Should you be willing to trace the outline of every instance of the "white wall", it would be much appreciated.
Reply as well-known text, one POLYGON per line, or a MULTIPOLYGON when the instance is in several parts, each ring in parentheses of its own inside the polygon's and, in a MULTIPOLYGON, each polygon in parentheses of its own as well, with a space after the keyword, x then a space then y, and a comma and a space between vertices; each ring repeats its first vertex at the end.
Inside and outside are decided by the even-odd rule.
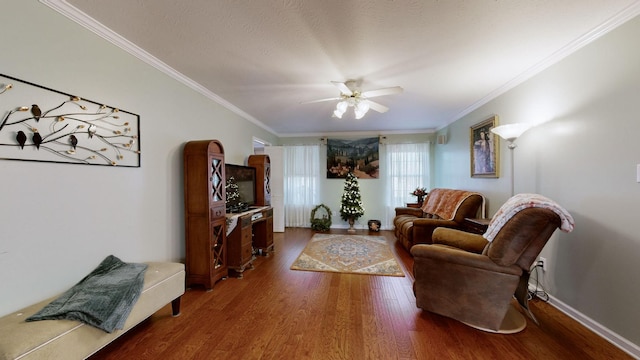
MULTIPOLYGON (((3 48, 0 64, 1 73, 95 101, 103 102, 140 115, 142 156, 141 168, 122 168, 0 160, 0 282, 2 289, 0 300, 0 316, 66 290, 94 268, 106 255, 113 254, 125 261, 183 260, 184 242, 182 176, 182 147, 185 142, 196 139, 219 139, 225 147, 227 160, 234 163, 245 163, 248 155, 252 153, 252 136, 276 143, 276 137, 163 74, 36 1, 12 1, 3 1, 0 7, 0 23, 4 24, 0 37, 3 48)), ((4 104, 0 94, 0 111, 5 113, 10 105, 4 104)))
POLYGON ((552 198, 569 210, 576 220, 576 230, 568 235, 558 230, 542 252, 549 263, 545 278, 546 288, 553 297, 594 322, 632 342, 639 350, 640 298, 637 264, 640 259, 640 234, 636 223, 639 219, 640 183, 636 183, 636 164, 640 164, 640 48, 637 40, 640 36, 640 18, 635 18, 467 116, 440 132, 448 134, 449 143, 435 146, 435 185, 476 190, 488 195, 491 216, 509 196, 510 188, 509 156, 505 141, 501 142, 501 177, 497 179, 478 179, 469 177, 469 127, 497 113, 502 124, 521 122, 546 122, 528 131, 518 139, 515 154, 515 191, 539 193, 552 198))

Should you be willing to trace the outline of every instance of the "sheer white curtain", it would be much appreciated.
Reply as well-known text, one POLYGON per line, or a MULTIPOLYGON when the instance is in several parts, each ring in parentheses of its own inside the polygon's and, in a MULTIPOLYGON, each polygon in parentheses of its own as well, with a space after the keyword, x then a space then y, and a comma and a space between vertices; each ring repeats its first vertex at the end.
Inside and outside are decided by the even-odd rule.
POLYGON ((419 187, 425 187, 429 191, 430 177, 430 142, 425 143, 405 144, 387 144, 384 160, 384 165, 386 181, 386 199, 385 203, 386 213, 383 226, 390 229, 393 227, 392 221, 395 214, 395 207, 404 206, 409 202, 415 202, 417 198, 409 194, 419 187))
POLYGON ((310 211, 320 203, 320 173, 321 169, 320 160, 320 145, 298 145, 296 146, 284 146, 284 204, 285 226, 290 227, 310 227, 310 211))

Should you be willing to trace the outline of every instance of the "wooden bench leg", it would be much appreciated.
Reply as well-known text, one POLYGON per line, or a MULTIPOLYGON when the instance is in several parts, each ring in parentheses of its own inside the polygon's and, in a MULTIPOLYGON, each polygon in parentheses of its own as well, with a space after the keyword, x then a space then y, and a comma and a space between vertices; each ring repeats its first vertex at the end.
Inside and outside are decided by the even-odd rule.
POLYGON ((172 306, 172 315, 175 317, 180 315, 180 309, 181 297, 177 297, 179 298, 174 299, 171 304, 172 306))

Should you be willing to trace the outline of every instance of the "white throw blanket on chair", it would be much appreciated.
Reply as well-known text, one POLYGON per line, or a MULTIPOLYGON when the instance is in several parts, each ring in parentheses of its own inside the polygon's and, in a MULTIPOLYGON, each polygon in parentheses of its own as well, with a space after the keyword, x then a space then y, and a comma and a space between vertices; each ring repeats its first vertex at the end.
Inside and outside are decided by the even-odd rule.
POLYGON ((571 232, 574 227, 574 220, 567 210, 566 210, 552 200, 538 194, 530 194, 525 193, 515 195, 505 202, 494 216, 491 221, 483 237, 491 242, 501 229, 504 224, 513 216, 520 211, 524 209, 534 207, 548 209, 554 211, 560 217, 561 221, 560 229, 565 232, 571 232))

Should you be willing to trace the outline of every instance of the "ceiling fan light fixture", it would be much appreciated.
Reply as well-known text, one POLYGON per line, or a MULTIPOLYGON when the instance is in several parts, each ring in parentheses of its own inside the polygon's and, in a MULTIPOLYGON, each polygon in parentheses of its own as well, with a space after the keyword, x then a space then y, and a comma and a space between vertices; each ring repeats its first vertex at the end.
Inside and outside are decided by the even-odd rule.
POLYGON ((345 113, 347 109, 349 104, 348 103, 346 100, 342 100, 344 101, 340 101, 336 106, 336 109, 334 110, 333 115, 338 118, 342 118, 343 114, 345 113))
POLYGON ((358 101, 355 106, 354 108, 355 118, 357 119, 361 119, 368 111, 370 107, 367 101, 363 101, 358 101))
POLYGON ((348 105, 348 101, 344 100, 342 101, 340 101, 336 106, 336 110, 342 113, 346 112, 347 109, 349 104, 348 105))
POLYGON ((356 119, 361 119, 371 109, 379 113, 383 113, 388 112, 389 108, 374 101, 369 98, 402 93, 403 91, 402 87, 398 86, 367 91, 362 92, 357 86, 356 82, 352 80, 348 80, 344 82, 332 81, 331 83, 335 85, 340 91, 339 97, 326 98, 303 102, 301 104, 317 103, 322 102, 339 100, 332 114, 333 117, 340 118, 344 115, 349 107, 354 107, 354 114, 356 119))

